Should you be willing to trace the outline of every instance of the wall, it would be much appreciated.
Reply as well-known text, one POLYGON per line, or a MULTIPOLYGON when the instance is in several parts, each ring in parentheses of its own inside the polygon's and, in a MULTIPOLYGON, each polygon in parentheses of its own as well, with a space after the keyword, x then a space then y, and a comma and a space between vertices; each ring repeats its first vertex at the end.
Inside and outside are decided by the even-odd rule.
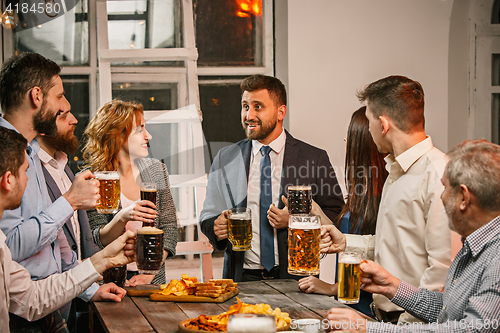
POLYGON ((385 76, 397 74, 407 76, 420 82, 423 86, 426 96, 426 129, 437 147, 444 151, 448 150, 448 55, 450 20, 453 0, 307 0, 288 0, 288 45, 289 129, 294 136, 327 150, 333 165, 339 170, 338 175, 341 179, 345 152, 344 139, 351 114, 361 106, 354 93, 367 84, 385 76))

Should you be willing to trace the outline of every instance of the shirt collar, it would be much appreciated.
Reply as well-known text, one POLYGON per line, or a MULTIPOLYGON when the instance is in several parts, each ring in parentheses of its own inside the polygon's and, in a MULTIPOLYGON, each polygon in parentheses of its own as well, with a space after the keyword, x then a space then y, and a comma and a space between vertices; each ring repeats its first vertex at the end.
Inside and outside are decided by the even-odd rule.
POLYGON ((412 147, 408 149, 401 154, 395 157, 391 154, 387 155, 384 159, 388 166, 395 162, 396 162, 400 165, 401 169, 405 172, 421 157, 426 153, 434 148, 431 138, 428 135, 425 139, 412 147))
POLYGON ((500 233, 500 216, 498 216, 475 231, 467 237, 464 243, 464 247, 467 244, 470 249, 473 256, 477 256, 488 243, 497 238, 500 233))
POLYGON ((67 155, 67 154, 61 151, 56 151, 55 156, 54 158, 47 153, 46 151, 41 148, 40 149, 38 153, 40 160, 45 164, 49 164, 53 166, 55 168, 64 169, 65 166, 68 160, 67 155))
MULTIPOLYGON (((286 140, 286 135, 284 129, 283 129, 279 137, 277 138, 269 144, 269 147, 277 154, 284 148, 286 140)), ((262 146, 264 146, 262 143, 257 140, 252 140, 252 154, 255 156, 260 150, 262 146)))

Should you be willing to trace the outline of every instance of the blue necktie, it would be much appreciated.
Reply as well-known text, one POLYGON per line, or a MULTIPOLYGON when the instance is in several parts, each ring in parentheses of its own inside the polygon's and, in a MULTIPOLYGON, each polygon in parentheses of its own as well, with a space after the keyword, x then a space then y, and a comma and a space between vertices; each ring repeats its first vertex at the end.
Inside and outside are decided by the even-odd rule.
POLYGON ((274 231, 267 218, 267 212, 272 202, 271 166, 269 154, 272 149, 268 146, 264 146, 260 149, 263 155, 261 161, 261 181, 260 204, 260 239, 261 261, 262 266, 269 272, 274 266, 275 261, 274 258, 275 255, 274 250, 274 231))

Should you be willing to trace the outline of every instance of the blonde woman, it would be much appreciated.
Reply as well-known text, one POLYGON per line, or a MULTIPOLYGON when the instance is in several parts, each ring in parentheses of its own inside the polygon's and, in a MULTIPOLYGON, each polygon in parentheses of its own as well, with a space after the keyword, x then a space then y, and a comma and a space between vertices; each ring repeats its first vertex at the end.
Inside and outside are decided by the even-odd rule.
MULTIPOLYGON (((83 152, 83 156, 92 171, 119 171, 121 190, 121 210, 114 215, 110 214, 100 214, 94 209, 87 212, 91 229, 95 243, 102 248, 123 233, 124 229, 135 231, 141 227, 143 222, 154 222, 154 225, 164 231, 164 258, 175 255, 175 249, 177 242, 177 221, 176 212, 169 185, 167 168, 163 163, 155 159, 147 158, 148 152, 148 141, 152 138, 145 128, 145 122, 142 104, 115 99, 101 106, 94 118, 90 122, 85 131, 87 139, 83 152), (156 207, 152 202, 145 200, 140 200, 140 182, 155 182, 158 190, 156 207)), ((133 263, 127 266, 129 279, 126 285, 158 283, 165 283, 164 264, 157 276, 151 275, 137 274, 137 265, 133 263)))

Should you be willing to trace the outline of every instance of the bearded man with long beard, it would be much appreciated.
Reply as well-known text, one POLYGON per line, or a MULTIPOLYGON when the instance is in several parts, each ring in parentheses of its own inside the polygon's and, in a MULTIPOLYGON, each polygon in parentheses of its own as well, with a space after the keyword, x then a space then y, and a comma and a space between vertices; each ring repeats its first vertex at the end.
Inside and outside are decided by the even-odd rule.
POLYGON ((209 176, 206 197, 200 219, 202 231, 216 248, 225 251, 223 277, 241 281, 248 281, 275 278, 300 278, 287 273, 288 237, 288 210, 283 199, 289 185, 310 185, 312 189, 312 197, 331 220, 335 220, 343 205, 342 193, 326 151, 312 146, 294 138, 283 128, 283 121, 287 112, 285 87, 278 78, 261 75, 254 75, 242 81, 241 119, 247 138, 220 150, 213 162, 209 176), (251 250, 243 251, 234 251, 228 240, 228 210, 235 207, 247 207, 251 210, 252 232, 251 250))

